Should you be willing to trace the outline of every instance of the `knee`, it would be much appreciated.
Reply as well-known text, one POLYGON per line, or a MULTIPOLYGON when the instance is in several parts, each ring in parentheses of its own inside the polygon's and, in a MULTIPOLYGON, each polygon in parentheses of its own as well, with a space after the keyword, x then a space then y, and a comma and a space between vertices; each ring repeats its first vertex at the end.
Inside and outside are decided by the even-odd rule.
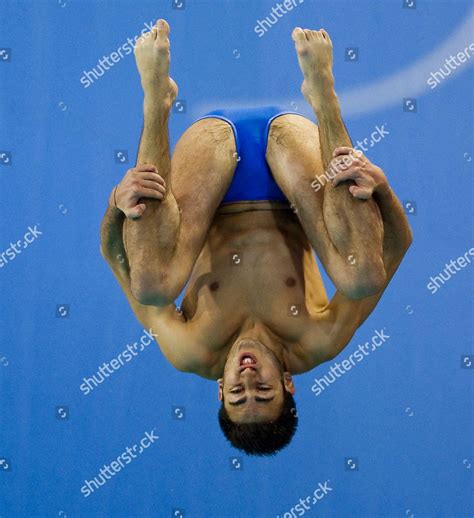
POLYGON ((138 302, 145 305, 151 305, 159 307, 163 307, 173 303, 178 296, 180 291, 172 282, 170 278, 166 274, 148 273, 144 272, 135 276, 131 274, 131 290, 133 295, 138 302))
POLYGON ((341 281, 337 287, 340 292, 347 298, 356 300, 361 299, 375 295, 381 292, 386 287, 386 274, 384 268, 372 265, 368 268, 361 268, 352 272, 341 281))

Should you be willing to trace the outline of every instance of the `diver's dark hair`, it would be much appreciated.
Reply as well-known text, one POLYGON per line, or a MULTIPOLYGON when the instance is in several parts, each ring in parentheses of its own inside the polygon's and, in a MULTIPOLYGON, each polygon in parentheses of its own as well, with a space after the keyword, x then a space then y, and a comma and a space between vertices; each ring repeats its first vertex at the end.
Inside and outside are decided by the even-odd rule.
POLYGON ((224 405, 223 400, 218 415, 219 424, 226 438, 234 447, 243 451, 249 455, 264 456, 270 456, 274 455, 289 444, 297 428, 298 420, 294 398, 291 394, 284 390, 284 401, 282 410, 280 415, 276 420, 256 423, 236 423, 231 420, 224 405))

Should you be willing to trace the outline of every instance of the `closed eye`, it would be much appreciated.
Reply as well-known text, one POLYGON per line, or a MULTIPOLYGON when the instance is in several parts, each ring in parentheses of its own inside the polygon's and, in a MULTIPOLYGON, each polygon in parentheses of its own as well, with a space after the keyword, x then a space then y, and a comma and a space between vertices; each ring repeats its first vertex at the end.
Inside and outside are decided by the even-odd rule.
MULTIPOLYGON (((274 398, 275 396, 268 398, 262 398, 256 395, 255 400, 256 402, 263 403, 265 404, 271 402, 274 398)), ((230 405, 234 406, 238 406, 243 404, 247 401, 247 397, 244 397, 234 402, 230 401, 229 402, 230 405)))

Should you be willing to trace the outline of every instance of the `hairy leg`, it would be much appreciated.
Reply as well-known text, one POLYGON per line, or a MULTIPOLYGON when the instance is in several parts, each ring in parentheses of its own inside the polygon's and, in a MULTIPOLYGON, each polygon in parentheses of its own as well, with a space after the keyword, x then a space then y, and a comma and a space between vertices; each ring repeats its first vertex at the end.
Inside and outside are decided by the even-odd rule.
POLYGON ((229 185, 236 165, 235 155, 235 144, 231 127, 226 122, 216 119, 205 119, 194 124, 185 132, 177 144, 172 160, 170 154, 168 124, 171 107, 177 93, 177 86, 169 76, 170 53, 169 48, 169 25, 163 20, 159 20, 154 28, 137 43, 135 54, 145 96, 144 103, 144 124, 137 163, 154 165, 166 183, 166 192, 163 200, 147 198, 143 200, 146 208, 139 219, 125 221, 123 232, 124 242, 130 267, 131 291, 141 304, 165 305, 171 303, 179 294, 186 282, 203 245, 215 212, 229 185))
POLYGON ((215 213, 230 183, 236 166, 235 151, 235 143, 231 127, 226 122, 216 119, 204 119, 190 126, 177 143, 171 163, 170 189, 164 203, 146 199, 147 209, 139 220, 126 220, 124 236, 125 245, 130 265, 132 291, 139 301, 145 304, 163 305, 172 302, 179 294, 184 287, 204 243, 215 213))
POLYGON ((341 146, 351 146, 351 142, 342 119, 338 100, 334 90, 334 79, 332 73, 332 44, 326 32, 296 29, 292 35, 295 40, 298 57, 304 76, 302 92, 310 103, 318 119, 319 127, 306 119, 295 115, 282 116, 273 121, 270 131, 267 152, 267 160, 277 182, 294 207, 313 247, 337 289, 350 298, 360 298, 372 295, 383 288, 386 276, 383 261, 383 224, 377 204, 373 199, 363 200, 355 198, 350 190, 354 182, 343 182, 336 187, 332 186, 330 165, 334 149, 341 146))

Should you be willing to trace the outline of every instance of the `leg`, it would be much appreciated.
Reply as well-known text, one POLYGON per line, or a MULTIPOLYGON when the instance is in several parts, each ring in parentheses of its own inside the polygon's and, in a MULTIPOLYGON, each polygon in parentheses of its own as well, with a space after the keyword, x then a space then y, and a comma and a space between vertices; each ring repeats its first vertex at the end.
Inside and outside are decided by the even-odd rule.
POLYGON ((126 220, 124 234, 125 245, 130 266, 132 291, 137 299, 144 304, 164 305, 173 302, 184 287, 204 243, 215 213, 230 183, 236 166, 235 153, 235 143, 231 127, 224 121, 216 119, 204 119, 192 125, 181 137, 176 146, 171 163, 171 179, 172 193, 165 205, 159 203, 153 204, 146 201, 147 209, 139 221, 126 220), (169 216, 173 221, 167 222, 169 216))
POLYGON ((215 212, 229 185, 236 165, 234 139, 231 127, 226 122, 216 119, 205 119, 194 124, 186 131, 178 142, 172 160, 169 149, 168 122, 171 107, 177 93, 177 86, 169 76, 169 25, 163 20, 159 20, 156 26, 137 43, 135 54, 145 95, 144 106, 144 126, 138 156, 138 163, 154 165, 166 182, 166 192, 163 200, 143 199, 146 208, 140 219, 124 221, 123 239, 130 268, 131 291, 140 303, 161 306, 172 303, 183 288, 203 245, 215 212))
POLYGON ((313 247, 335 285, 348 298, 361 298, 375 294, 383 288, 386 277, 383 262, 383 225, 377 205, 373 199, 363 200, 354 198, 348 187, 354 182, 345 182, 334 188, 327 172, 334 148, 341 146, 352 146, 341 116, 338 101, 333 87, 332 66, 332 46, 327 33, 316 31, 295 31, 298 57, 305 76, 302 90, 314 109, 320 124, 319 128, 308 120, 294 115, 282 116, 274 121, 270 130, 267 152, 267 159, 276 180, 294 207, 313 247))

